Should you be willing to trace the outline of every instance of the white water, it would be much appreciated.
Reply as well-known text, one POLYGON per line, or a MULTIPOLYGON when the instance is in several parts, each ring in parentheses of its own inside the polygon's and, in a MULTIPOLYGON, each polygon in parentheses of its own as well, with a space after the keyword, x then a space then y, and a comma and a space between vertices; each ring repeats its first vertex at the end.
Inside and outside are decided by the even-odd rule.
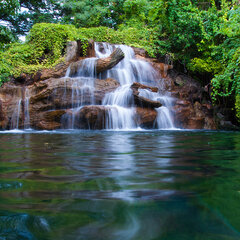
POLYGON ((11 118, 11 124, 10 129, 19 129, 20 125, 23 125, 23 129, 30 129, 30 124, 29 105, 29 100, 30 98, 28 89, 26 88, 21 94, 19 97, 19 100, 18 100, 14 111, 11 118), (21 106, 24 106, 24 114, 23 111, 23 107, 21 106), (20 124, 21 119, 23 124, 20 124))
MULTIPOLYGON (((79 111, 85 105, 95 105, 94 96, 94 83, 96 78, 104 79, 111 78, 115 79, 120 83, 120 87, 113 92, 106 94, 102 103, 108 110, 106 111, 105 122, 106 129, 115 129, 120 130, 139 129, 140 126, 136 123, 136 109, 134 105, 134 101, 131 86, 135 81, 150 86, 162 86, 158 75, 149 62, 134 58, 136 57, 132 48, 124 45, 111 45, 107 43, 95 43, 95 48, 96 58, 90 58, 82 60, 76 73, 70 75, 70 67, 67 71, 66 78, 71 78, 72 82, 72 114, 66 114, 61 121, 64 122, 65 127, 73 129, 75 126, 75 113, 79 111), (104 58, 109 56, 113 52, 115 48, 119 48, 123 51, 125 56, 124 59, 111 69, 96 76, 96 60, 99 58, 104 58)), ((156 108, 158 115, 154 127, 161 129, 170 129, 174 128, 171 111, 169 110, 172 106, 172 98, 169 96, 164 96, 159 93, 153 93, 148 90, 141 90, 140 95, 152 100, 159 101, 164 105, 160 108, 156 108)))
POLYGON ((19 127, 19 122, 20 118, 21 108, 22 99, 19 99, 17 103, 14 111, 12 115, 11 122, 11 129, 18 129, 19 127))
MULTIPOLYGON (((96 56, 99 58, 107 57, 113 52, 115 48, 119 48, 123 51, 125 56, 123 60, 113 68, 100 75, 100 78, 106 79, 107 78, 113 78, 119 81, 121 86, 113 92, 106 95, 103 101, 103 105, 105 105, 109 108, 108 115, 106 119, 106 129, 129 129, 138 127, 134 119, 135 113, 134 101, 133 100, 132 91, 130 87, 135 81, 150 86, 163 86, 156 72, 153 68, 150 63, 135 58, 134 52, 132 48, 124 45, 112 45, 105 43, 95 43, 96 56)), ((140 95, 149 99, 161 102, 163 106, 155 109, 158 113, 156 121, 156 127, 159 129, 173 129, 174 127, 171 110, 173 99, 167 95, 162 95, 159 93, 154 93, 146 89, 140 91, 140 95)))
POLYGON ((25 91, 25 100, 24 107, 25 105, 24 114, 24 129, 30 129, 30 122, 29 107, 29 101, 30 97, 29 95, 29 91, 27 88, 25 91))
MULTIPOLYGON (((95 88, 94 85, 96 77, 96 71, 95 62, 97 58, 88 58, 83 60, 82 60, 80 65, 75 75, 70 75, 70 66, 67 71, 65 78, 70 78, 72 81, 72 97, 71 95, 72 101, 72 114, 63 116, 62 122, 64 122, 65 129, 66 128, 74 129, 75 125, 75 113, 79 111, 83 106, 88 105, 93 105, 95 104, 94 93, 95 88)), ((63 97, 65 97, 65 93, 63 97)))

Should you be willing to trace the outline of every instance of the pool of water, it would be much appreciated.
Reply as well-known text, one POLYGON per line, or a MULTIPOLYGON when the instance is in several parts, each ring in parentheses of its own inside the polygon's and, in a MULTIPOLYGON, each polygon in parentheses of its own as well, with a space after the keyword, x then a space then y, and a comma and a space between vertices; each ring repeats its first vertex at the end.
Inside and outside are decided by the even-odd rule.
POLYGON ((240 132, 162 131, 64 131, 46 132, 24 131, 11 131, 9 132, 0 132, 0 240, 46 240, 50 239, 67 240, 131 240, 235 240, 240 239, 240 132))

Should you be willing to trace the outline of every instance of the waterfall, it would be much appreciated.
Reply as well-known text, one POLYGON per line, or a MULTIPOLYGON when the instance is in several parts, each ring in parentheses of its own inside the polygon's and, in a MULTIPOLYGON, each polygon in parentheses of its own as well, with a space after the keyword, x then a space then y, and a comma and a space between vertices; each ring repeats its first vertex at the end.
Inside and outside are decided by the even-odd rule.
MULTIPOLYGON (((112 45, 105 43, 95 43, 96 56, 99 58, 107 57, 113 52, 115 48, 119 48, 123 51, 125 56, 123 60, 111 69, 101 73, 99 77, 103 79, 112 78, 118 80, 121 86, 113 92, 106 94, 102 104, 105 105, 109 108, 108 115, 106 119, 106 128, 111 129, 137 128, 134 117, 135 113, 134 100, 133 101, 132 91, 130 87, 135 81, 150 86, 157 86, 155 85, 163 86, 163 84, 159 84, 158 75, 150 63, 142 60, 136 59, 133 49, 131 47, 123 45, 112 45)), ((163 95, 159 93, 154 93, 146 89, 138 91, 141 93, 139 95, 155 101, 160 101, 163 106, 156 109, 158 115, 156 121, 156 127, 159 129, 173 129, 174 127, 171 110, 173 98, 168 95, 163 95)))
MULTIPOLYGON (((89 58, 79 61, 77 67, 69 65, 65 78, 67 81, 72 80, 72 107, 70 112, 62 116, 62 125, 66 128, 74 129, 79 118, 75 117, 82 107, 88 105, 94 105, 95 81, 96 78, 103 79, 112 78, 117 80, 121 85, 113 92, 105 94, 102 104, 106 109, 104 120, 105 121, 104 125, 106 129, 135 129, 139 128, 136 118, 136 108, 134 104, 133 91, 132 93, 131 85, 136 82, 150 86, 162 86, 159 82, 159 77, 157 73, 150 63, 136 58, 133 50, 131 47, 123 45, 113 45, 106 43, 95 43, 95 58, 89 58), (107 58, 116 48, 120 48, 124 54, 124 59, 112 68, 97 75, 96 70, 96 60, 99 58, 107 58), (70 69, 74 67, 74 70, 70 69)), ((143 90, 139 90, 139 95, 151 100, 160 101, 163 106, 156 109, 158 115, 154 126, 153 127, 161 129, 169 129, 174 128, 171 111, 172 103, 172 98, 168 95, 163 95, 159 93, 154 93, 149 90, 145 89, 143 90)))
POLYGON ((29 100, 30 98, 29 91, 27 88, 25 91, 24 109, 24 129, 30 129, 30 122, 29 107, 29 100))
POLYGON ((173 129, 174 127, 174 125, 172 119, 172 114, 170 110, 172 107, 173 98, 170 96, 166 94, 164 95, 159 94, 161 93, 157 93, 151 92, 146 89, 140 89, 139 92, 140 92, 139 95, 152 100, 159 101, 162 103, 162 107, 156 108, 156 110, 158 113, 158 115, 156 121, 156 125, 158 129, 173 129))
MULTIPOLYGON (((164 93, 164 84, 159 77, 159 73, 152 67, 151 63, 143 60, 136 57, 133 48, 125 45, 113 45, 106 43, 99 43, 95 42, 94 45, 96 57, 84 59, 70 64, 67 70, 64 78, 61 78, 61 84, 56 86, 46 102, 53 99, 52 105, 46 106, 46 111, 64 110, 59 117, 56 114, 56 121, 61 121, 61 127, 69 129, 80 128, 103 129, 116 129, 121 130, 138 129, 143 126, 161 129, 174 129, 172 105, 173 99, 169 93, 164 93), (124 53, 124 57, 120 62, 110 69, 98 74, 96 66, 98 58, 108 58, 118 47, 124 53), (134 89, 133 83, 140 83, 144 89, 138 88, 134 89), (158 86, 159 92, 152 92, 151 88, 158 86), (152 106, 161 106, 157 108, 153 111, 152 106), (111 88, 116 89, 112 92, 104 93, 113 89, 111 88), (105 91, 101 90, 106 86, 105 91), (114 82, 115 86, 110 86, 114 82), (102 105, 95 106, 97 103, 102 105), (141 109, 141 103, 144 109, 141 109), (56 93, 56 100, 54 97, 56 93), (91 106, 89 108, 84 106, 91 106), (107 78, 108 81, 104 82, 107 78)), ((31 124, 29 112, 30 96, 30 92, 34 91, 29 87, 18 87, 18 92, 14 97, 15 106, 11 118, 11 129, 29 129, 31 124)))
MULTIPOLYGON (((81 61, 76 73, 72 74, 71 73, 71 66, 68 67, 65 77, 66 81, 67 79, 71 79, 72 83, 72 94, 71 98, 72 102, 71 114, 65 114, 62 118, 62 125, 66 128, 74 129, 75 127, 75 119, 76 121, 75 115, 83 106, 88 105, 95 105, 94 92, 95 89, 94 84, 96 77, 96 71, 95 62, 97 58, 88 58, 81 61)), ((66 97, 66 89, 63 97, 63 98, 66 97)))
POLYGON ((19 92, 19 99, 16 104, 16 106, 12 115, 11 120, 11 129, 18 129, 22 128, 24 129, 28 129, 30 128, 30 124, 29 105, 29 98, 30 100, 29 90, 26 88, 22 88, 21 93, 21 95, 19 92))
POLYGON ((11 122, 11 129, 19 129, 19 123, 21 111, 21 107, 22 99, 19 99, 17 102, 15 109, 12 115, 11 122))

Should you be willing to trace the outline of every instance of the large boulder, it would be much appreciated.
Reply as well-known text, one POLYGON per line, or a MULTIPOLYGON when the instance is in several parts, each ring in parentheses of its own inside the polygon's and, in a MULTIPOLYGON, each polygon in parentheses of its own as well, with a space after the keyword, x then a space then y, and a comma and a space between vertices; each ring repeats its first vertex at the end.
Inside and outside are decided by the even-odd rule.
POLYGON ((145 108, 137 107, 136 110, 135 120, 140 127, 145 128, 154 128, 155 123, 157 116, 157 111, 153 109, 149 109, 145 108))
POLYGON ((108 108, 104 106, 96 105, 88 105, 90 106, 85 106, 81 108, 78 112, 73 113, 75 118, 74 125, 75 128, 86 129, 104 129, 105 127, 105 121, 108 110, 108 108))
POLYGON ((162 106, 162 105, 159 101, 155 101, 144 97, 139 95, 139 89, 146 89, 152 92, 158 92, 158 88, 156 87, 151 87, 140 83, 136 83, 136 82, 131 85, 132 93, 133 91, 134 102, 136 106, 144 108, 157 108, 162 106))
POLYGON ((0 128, 3 129, 11 128, 15 128, 23 126, 24 122, 23 121, 24 118, 22 109, 23 105, 24 98, 23 94, 24 90, 25 89, 20 86, 16 85, 12 83, 5 83, 0 89, 0 128))

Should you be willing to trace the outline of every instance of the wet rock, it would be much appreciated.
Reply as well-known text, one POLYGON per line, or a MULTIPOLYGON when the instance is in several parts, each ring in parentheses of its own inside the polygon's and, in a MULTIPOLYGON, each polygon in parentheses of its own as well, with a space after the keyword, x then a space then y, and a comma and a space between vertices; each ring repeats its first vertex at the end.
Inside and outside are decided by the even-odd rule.
POLYGON ((206 129, 211 130, 216 130, 217 128, 216 122, 213 117, 205 117, 204 120, 204 127, 202 128, 206 129))
POLYGON ((31 126, 34 126, 35 129, 44 130, 53 130, 61 128, 61 119, 63 115, 68 111, 64 110, 54 110, 52 111, 40 112, 40 113, 32 115, 31 118, 31 126))
POLYGON ((74 123, 75 123, 74 127, 76 128, 85 129, 104 129, 105 127, 105 121, 108 109, 108 108, 104 106, 92 105, 90 106, 85 106, 81 108, 78 112, 72 113, 73 114, 75 119, 74 123))
POLYGON ((103 72, 114 67, 115 66, 124 58, 124 54, 122 50, 120 48, 116 48, 109 57, 97 59, 96 64, 96 72, 99 73, 103 72))
POLYGON ((71 108, 75 106, 79 106, 80 102, 83 105, 92 104, 93 99, 97 104, 101 104, 103 98, 107 92, 113 91, 120 85, 117 81, 113 79, 102 80, 96 79, 95 81, 90 79, 89 81, 93 81, 91 85, 96 86, 93 88, 85 86, 86 79, 78 79, 77 85, 74 79, 70 78, 63 78, 57 79, 54 78, 39 82, 29 87, 31 97, 30 102, 34 110, 34 111, 38 111, 56 109, 62 109, 71 108))
POLYGON ((168 75, 168 71, 172 69, 173 69, 173 65, 167 65, 169 64, 155 62, 155 63, 153 62, 152 64, 153 66, 159 73, 162 78, 166 78, 168 75))
POLYGON ((94 41, 89 39, 87 48, 85 51, 83 48, 83 44, 80 39, 77 41, 72 41, 67 43, 66 54, 65 58, 66 62, 70 62, 77 61, 82 57, 84 56, 89 57, 95 57, 94 41))
POLYGON ((152 87, 138 83, 133 83, 131 86, 131 88, 133 92, 134 102, 136 106, 144 108, 157 108, 162 106, 162 104, 158 101, 151 100, 147 98, 140 96, 139 95, 139 89, 147 89, 153 92, 158 92, 158 88, 154 87, 152 87))
MULTIPOLYGON (((114 67, 115 66, 124 58, 124 54, 120 48, 116 48, 113 52, 109 57, 96 59, 96 61, 94 62, 96 69, 96 73, 98 74, 103 72, 114 67)), ((83 63, 82 59, 81 61, 77 61, 70 64, 70 67, 69 76, 75 76, 80 68, 82 67, 83 63)))
POLYGON ((199 118, 204 118, 205 115, 202 109, 202 106, 198 101, 194 103, 194 106, 195 116, 199 118))
POLYGON ((181 106, 186 107, 191 105, 191 102, 183 100, 178 99, 175 103, 177 105, 181 106))
POLYGON ((135 55, 140 56, 146 58, 148 58, 148 55, 145 49, 141 48, 132 47, 132 48, 134 51, 135 55))
POLYGON ((174 116, 175 120, 174 121, 176 126, 182 128, 189 128, 188 126, 188 122, 190 117, 193 116, 194 112, 193 108, 190 106, 183 106, 183 107, 179 105, 175 105, 174 108, 174 116))
POLYGON ((137 95, 133 93, 134 98, 134 102, 136 106, 144 108, 157 108, 162 106, 162 104, 158 101, 151 100, 147 98, 137 95))
POLYGON ((4 129, 8 129, 12 125, 13 128, 17 127, 17 121, 19 125, 19 126, 23 125, 23 117, 21 113, 22 105, 20 101, 22 98, 22 87, 14 84, 15 83, 5 83, 0 89, 0 113, 1 117, 0 124, 0 128, 4 129), (19 120, 18 117, 18 108, 19 110, 19 120))
MULTIPOLYGON (((69 111, 63 116, 62 121, 62 126, 66 128, 69 128, 72 123, 72 119, 74 118, 74 126, 72 127, 79 129, 105 129, 106 127, 106 119, 107 121, 109 115, 110 107, 106 106, 94 105, 88 105, 90 106, 85 106, 83 107, 77 111, 69 111)), ((141 127, 146 128, 152 128, 154 127, 157 114, 156 110, 152 109, 140 108, 136 108, 136 111, 135 120, 141 127)))
POLYGON ((231 121, 227 121, 221 120, 220 123, 220 129, 228 130, 239 131, 240 129, 239 127, 233 124, 232 123, 231 121))
POLYGON ((157 119, 157 111, 153 109, 150 109, 137 107, 136 109, 136 113, 135 120, 140 127, 145 128, 154 128, 156 117, 157 119))
POLYGON ((188 119, 188 121, 187 128, 190 129, 203 129, 204 125, 204 118, 202 117, 195 117, 188 119))
POLYGON ((60 78, 65 76, 66 74, 67 69, 69 65, 69 63, 61 62, 63 63, 60 63, 54 67, 49 69, 44 69, 40 71, 34 75, 31 84, 38 81, 43 80, 54 78, 60 78))
POLYGON ((131 85, 131 89, 132 89, 134 93, 139 91, 137 90, 140 89, 145 89, 149 90, 153 92, 158 92, 158 88, 157 87, 153 87, 149 86, 136 82, 135 82, 131 85))
POLYGON ((1 100, 0 101, 0 129, 5 129, 7 125, 8 121, 6 114, 3 108, 3 104, 1 100))
POLYGON ((92 104, 93 99, 96 104, 101 104, 106 93, 113 91, 120 85, 116 80, 112 79, 101 80, 97 79, 92 83, 94 88, 84 86, 86 79, 78 80, 77 84, 74 84, 75 80, 70 78, 51 78, 46 80, 36 82, 33 84, 26 87, 19 86, 12 83, 3 84, 5 85, 0 88, 0 128, 5 129, 12 127, 16 127, 17 121, 19 129, 24 127, 25 112, 26 104, 24 100, 25 96, 25 90, 28 91, 29 103, 29 111, 31 126, 32 128, 43 129, 55 129, 60 127, 59 118, 55 117, 53 120, 53 117, 56 112, 48 112, 54 110, 59 110, 57 116, 65 113, 63 109, 67 109, 79 106, 79 104, 83 105, 92 104), (19 107, 19 101, 21 102, 19 107))
POLYGON ((76 61, 78 57, 78 45, 77 41, 70 41, 72 42, 67 42, 66 55, 65 60, 67 61, 65 62, 70 62, 75 60, 76 61))

